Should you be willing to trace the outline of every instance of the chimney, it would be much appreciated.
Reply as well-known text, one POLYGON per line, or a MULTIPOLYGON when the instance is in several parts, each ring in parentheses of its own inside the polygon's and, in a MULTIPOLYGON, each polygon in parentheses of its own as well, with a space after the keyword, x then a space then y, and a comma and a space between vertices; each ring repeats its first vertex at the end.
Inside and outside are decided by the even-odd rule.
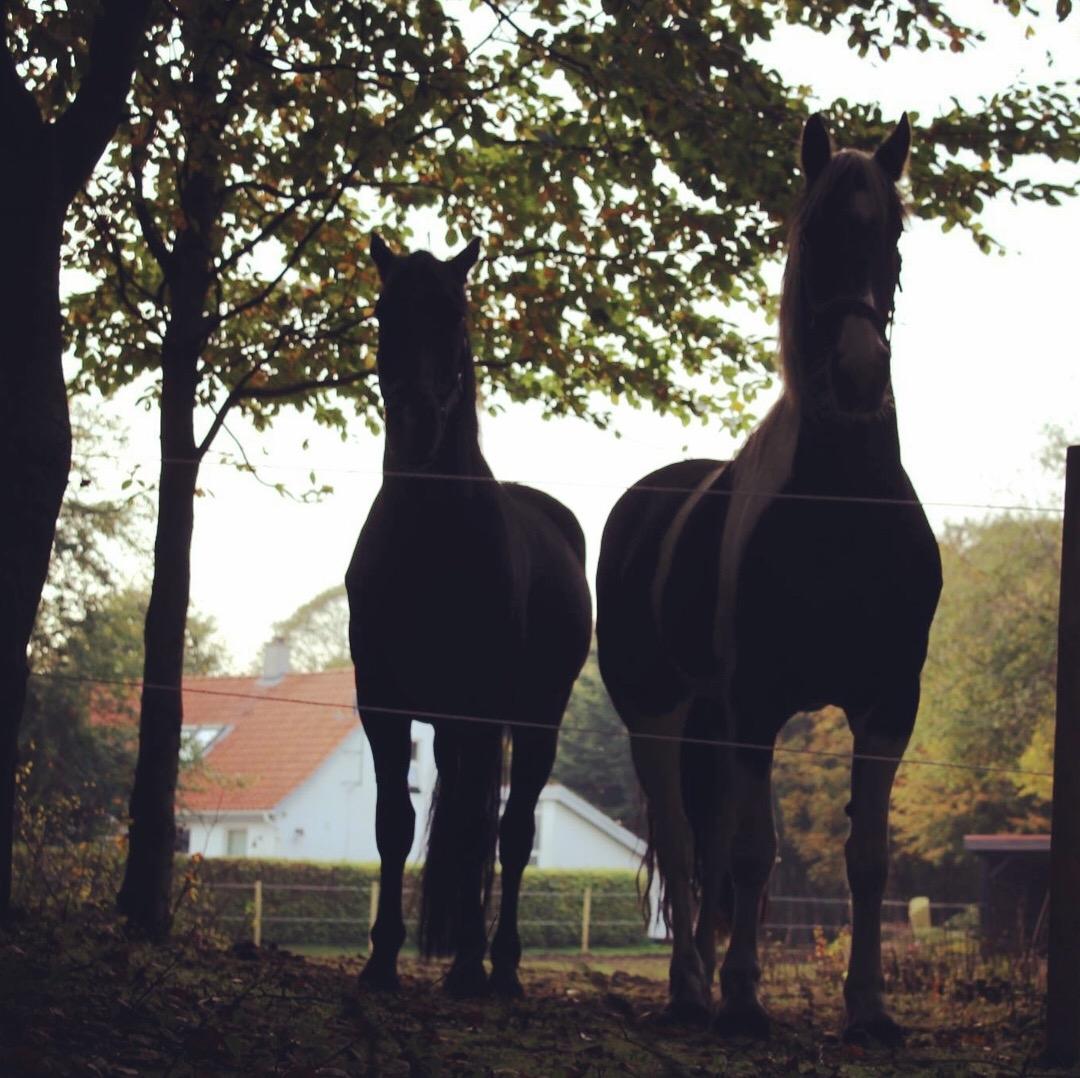
POLYGON ((290 650, 287 638, 280 636, 275 636, 264 650, 262 674, 258 680, 259 686, 270 686, 278 684, 290 670, 290 650))

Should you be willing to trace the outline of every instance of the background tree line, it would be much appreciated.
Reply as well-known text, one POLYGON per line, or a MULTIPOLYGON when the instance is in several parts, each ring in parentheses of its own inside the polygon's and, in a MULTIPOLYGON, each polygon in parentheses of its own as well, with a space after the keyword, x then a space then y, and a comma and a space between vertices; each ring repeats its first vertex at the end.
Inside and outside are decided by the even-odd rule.
MULTIPOLYGON (((301 406, 319 423, 342 427, 350 410, 378 426, 370 304, 376 280, 360 255, 372 226, 409 244, 418 210, 439 214, 451 244, 467 233, 482 235, 490 252, 472 286, 475 347, 490 408, 536 398, 552 414, 582 414, 604 425, 610 401, 740 426, 772 367, 769 335, 740 329, 773 309, 764 271, 779 254, 798 179, 791 154, 809 93, 757 59, 753 44, 784 22, 841 35, 862 56, 906 49, 964 51, 982 38, 979 27, 956 20, 947 3, 811 0, 717 7, 701 1, 588 5, 545 0, 510 7, 486 0, 487 23, 432 0, 307 5, 284 0, 65 3, 0 1, 0 137, 10 162, 0 203, 10 242, 2 294, 10 335, 0 359, 0 445, 10 463, 12 519, 0 539, 0 909, 8 905, 13 774, 26 685, 25 656, 70 463, 66 393, 60 363, 65 340, 78 358, 74 391, 140 385, 162 411, 154 567, 144 633, 140 734, 122 908, 132 924, 157 937, 167 932, 192 528, 200 462, 234 413, 265 427, 285 404, 301 406), (67 264, 89 273, 93 286, 66 299, 60 334, 60 249, 67 264)), ((986 251, 994 246, 978 220, 985 199, 998 195, 1050 203, 1075 192, 1076 178, 1030 180, 1009 169, 1027 157, 1074 163, 1080 155, 1073 83, 1005 86, 972 109, 916 118, 919 146, 910 171, 913 213, 966 229, 986 251)), ((873 145, 884 122, 876 105, 838 100, 827 111, 849 145, 873 145)))

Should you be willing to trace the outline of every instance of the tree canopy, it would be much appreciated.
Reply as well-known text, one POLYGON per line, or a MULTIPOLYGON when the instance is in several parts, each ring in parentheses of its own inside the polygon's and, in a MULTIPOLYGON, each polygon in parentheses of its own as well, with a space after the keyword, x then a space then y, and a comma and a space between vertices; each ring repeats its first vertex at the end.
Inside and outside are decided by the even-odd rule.
MULTIPOLYGON (((858 53, 978 48, 982 31, 950 15, 951 4, 838 3, 825 0, 717 7, 701 2, 588 5, 540 0, 511 8, 489 0, 467 15, 431 0, 308 6, 269 0, 189 0, 159 24, 135 89, 130 120, 111 151, 111 168, 85 197, 72 251, 100 284, 70 303, 70 321, 84 363, 80 381, 112 388, 157 369, 173 263, 190 229, 207 231, 199 402, 215 409, 241 407, 260 425, 298 388, 326 387, 309 399, 317 420, 342 424, 341 393, 370 417, 378 407, 372 388, 374 272, 365 264, 366 233, 375 226, 412 245, 418 225, 438 213, 451 246, 468 234, 483 238, 487 257, 473 277, 474 337, 491 405, 538 398, 550 412, 603 417, 609 401, 643 402, 685 417, 715 413, 734 424, 771 367, 771 342, 738 329, 736 312, 771 308, 762 266, 779 253, 798 182, 794 148, 809 93, 757 59, 755 45, 789 23, 842 35, 858 53), (188 189, 194 171, 202 172, 203 194, 188 189)), ((968 111, 957 103, 939 116, 917 116, 910 189, 915 214, 967 229, 988 250, 978 213, 993 195, 1054 202, 1077 189, 1074 171, 1034 182, 1010 167, 1025 158, 1077 162, 1076 84, 1061 80, 1042 86, 1006 86, 968 111)), ((840 100, 827 111, 846 145, 875 145, 885 123, 876 104, 840 100)))

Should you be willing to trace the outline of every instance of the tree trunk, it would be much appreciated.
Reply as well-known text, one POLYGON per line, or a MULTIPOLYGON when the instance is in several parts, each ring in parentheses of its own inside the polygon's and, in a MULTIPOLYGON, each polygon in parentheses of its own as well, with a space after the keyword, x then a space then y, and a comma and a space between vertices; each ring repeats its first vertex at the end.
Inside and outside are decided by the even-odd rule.
POLYGON ((1 143, 7 165, 0 177, 0 217, 5 237, 5 254, 0 265, 0 450, 6 469, 3 507, 0 511, 0 920, 8 918, 11 906, 13 827, 18 734, 26 693, 27 649, 48 567, 55 527, 70 467, 70 426, 61 363, 62 348, 59 291, 59 257, 65 201, 56 193, 51 147, 34 125, 11 125, 1 143))
MULTIPOLYGON (((171 923, 171 883, 175 841, 175 803, 183 711, 181 694, 186 623, 190 589, 190 549, 193 531, 194 502, 199 463, 193 437, 197 354, 173 355, 163 371, 160 439, 162 456, 153 579, 144 632, 144 670, 140 712, 138 761, 130 805, 129 854, 118 906, 132 924, 154 940, 167 936, 171 923)), ((165 350, 187 351, 175 339, 174 320, 166 337, 165 350)))
POLYGON ((70 431, 65 388, 62 376, 58 284, 59 236, 36 235, 33 247, 14 240, 8 250, 20 259, 16 274, 4 272, 0 292, 0 323, 4 328, 0 368, 0 452, 8 470, 0 535, 0 920, 10 911, 15 781, 18 735, 26 693, 27 649, 48 567, 55 527, 70 467, 70 431))
POLYGON ((22 81, 8 47, 8 4, 0 4, 0 192, 0 223, 5 244, 0 273, 0 457, 7 467, 4 511, 0 517, 0 921, 9 916, 11 903, 14 803, 18 734, 26 695, 27 649, 47 573, 56 524, 70 468, 71 434, 63 372, 59 285, 60 252, 66 209, 87 179, 116 128, 143 38, 150 0, 103 0, 91 32, 88 62, 75 99, 55 124, 44 124, 36 102, 22 81))
POLYGON ((217 211, 217 188, 212 171, 194 167, 188 175, 183 196, 188 226, 181 230, 165 267, 170 306, 169 321, 162 347, 161 468, 153 579, 144 632, 144 675, 140 713, 139 749, 130 807, 129 852, 118 905, 133 927, 156 941, 166 937, 171 926, 171 886, 175 844, 175 805, 183 713, 181 692, 190 586, 190 552, 193 530, 195 492, 202 450, 195 444, 194 425, 199 363, 207 332, 204 311, 212 276, 211 226, 217 211))

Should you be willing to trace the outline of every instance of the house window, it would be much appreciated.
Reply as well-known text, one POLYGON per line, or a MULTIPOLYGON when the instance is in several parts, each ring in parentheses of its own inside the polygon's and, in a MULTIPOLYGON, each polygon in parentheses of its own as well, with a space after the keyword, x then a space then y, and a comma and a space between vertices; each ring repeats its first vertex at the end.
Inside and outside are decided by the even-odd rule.
POLYGON ((180 853, 190 853, 190 829, 178 825, 175 832, 174 851, 180 853))
POLYGON ((187 726, 181 729, 180 760, 181 766, 187 766, 203 758, 212 746, 225 730, 225 725, 216 725, 187 726))
POLYGON ((538 861, 541 842, 541 815, 538 811, 534 817, 534 836, 528 865, 533 866, 538 865, 538 861))
POLYGON ((226 833, 226 855, 232 857, 245 857, 247 854, 247 829, 229 829, 226 833))

